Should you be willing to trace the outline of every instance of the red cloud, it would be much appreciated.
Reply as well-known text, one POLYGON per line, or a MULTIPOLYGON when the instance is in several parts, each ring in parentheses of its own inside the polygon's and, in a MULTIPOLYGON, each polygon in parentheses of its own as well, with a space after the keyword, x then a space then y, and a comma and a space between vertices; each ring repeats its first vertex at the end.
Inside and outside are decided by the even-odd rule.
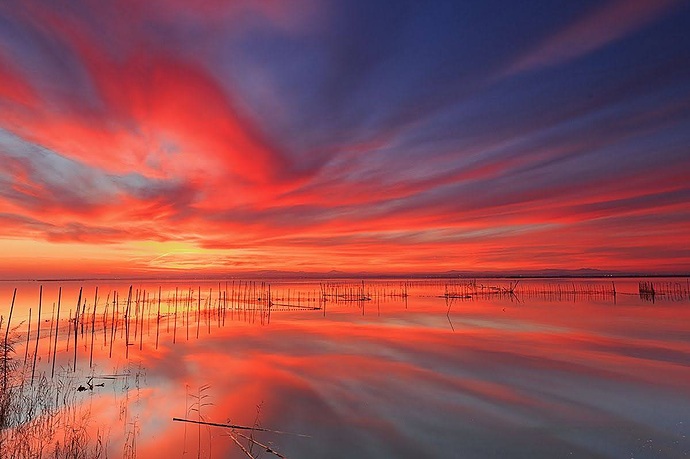
POLYGON ((517 59, 506 71, 506 75, 511 75, 519 72, 528 71, 569 61, 596 50, 627 35, 652 22, 657 18, 681 3, 674 0, 615 0, 597 9, 548 39, 542 43, 535 49, 517 59))

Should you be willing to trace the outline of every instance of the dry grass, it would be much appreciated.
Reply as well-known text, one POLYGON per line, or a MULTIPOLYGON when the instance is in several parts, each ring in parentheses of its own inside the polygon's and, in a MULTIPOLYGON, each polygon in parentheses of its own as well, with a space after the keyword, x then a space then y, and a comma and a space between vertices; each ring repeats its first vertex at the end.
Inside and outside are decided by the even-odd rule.
POLYGON ((85 459, 95 459, 107 456, 103 437, 100 431, 96 431, 96 438, 92 438, 88 427, 91 415, 88 409, 81 408, 76 400, 76 390, 67 381, 66 374, 58 374, 56 379, 47 378, 45 373, 39 373, 32 379, 30 374, 36 370, 25 361, 24 366, 17 358, 14 346, 16 338, 14 331, 6 324, 6 333, 7 339, 2 341, 0 352, 0 369, 2 373, 2 382, 0 386, 0 449, 3 459, 33 458, 38 457, 85 459))

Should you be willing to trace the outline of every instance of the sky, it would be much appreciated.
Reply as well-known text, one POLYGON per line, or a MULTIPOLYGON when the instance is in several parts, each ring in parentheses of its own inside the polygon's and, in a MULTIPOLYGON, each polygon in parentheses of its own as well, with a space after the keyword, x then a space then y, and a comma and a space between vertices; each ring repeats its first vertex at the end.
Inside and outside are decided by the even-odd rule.
POLYGON ((455 270, 516 272, 528 270, 585 268, 664 273, 690 273, 690 3, 668 0, 558 1, 383 1, 251 0, 45 1, 0 2, 0 278, 236 273, 261 270, 405 273, 455 270))

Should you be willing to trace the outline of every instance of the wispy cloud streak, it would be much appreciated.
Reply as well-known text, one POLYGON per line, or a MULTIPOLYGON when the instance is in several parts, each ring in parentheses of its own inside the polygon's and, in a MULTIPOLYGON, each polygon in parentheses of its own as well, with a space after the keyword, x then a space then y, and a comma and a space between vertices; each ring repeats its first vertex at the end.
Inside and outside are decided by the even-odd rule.
POLYGON ((690 66, 688 62, 690 9, 677 1, 615 1, 593 6, 499 5, 488 1, 439 4, 303 1, 287 6, 279 2, 206 2, 194 10, 185 2, 75 2, 60 8, 38 1, 0 4, 0 245, 19 265, 28 240, 52 258, 45 266, 64 266, 73 272, 95 266, 99 249, 113 271, 183 269, 272 269, 404 271, 463 269, 581 268, 690 271, 683 234, 688 229, 690 192, 684 172, 690 168, 690 66), (90 264, 78 264, 73 244, 94 249, 90 264))

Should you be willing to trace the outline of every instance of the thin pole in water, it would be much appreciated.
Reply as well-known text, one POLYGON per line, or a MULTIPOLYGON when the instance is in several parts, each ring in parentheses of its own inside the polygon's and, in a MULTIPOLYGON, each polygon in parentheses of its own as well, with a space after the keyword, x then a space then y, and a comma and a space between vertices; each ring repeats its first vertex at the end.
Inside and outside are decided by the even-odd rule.
POLYGON ((39 291, 39 301, 37 323, 37 333, 35 349, 32 370, 31 385, 33 385, 37 358, 39 342, 40 334, 40 326, 42 303, 42 284, 39 291))
POLYGON ((143 345, 144 323, 144 312, 146 295, 146 291, 144 290, 142 297, 141 319, 139 338, 140 343, 139 350, 143 350, 143 345))
POLYGON ((28 350, 31 327, 32 310, 33 309, 29 308, 29 316, 28 323, 27 338, 25 348, 24 366, 26 366, 26 362, 28 358, 28 350))
POLYGON ((159 337, 159 331, 160 317, 161 297, 161 290, 162 290, 161 286, 159 286, 158 305, 157 319, 156 332, 156 349, 158 349, 159 337))
POLYGON ((72 312, 70 307, 68 318, 68 330, 66 342, 66 352, 69 352, 69 347, 70 339, 72 331, 72 312))
POLYGON ((102 323, 103 331, 104 335, 103 348, 107 345, 107 319, 109 304, 109 299, 111 293, 109 289, 107 296, 102 319, 102 323))
POLYGON ((188 292, 188 297, 186 303, 186 340, 189 341, 189 318, 192 300, 193 290, 190 288, 188 292))
POLYGON ((6 329, 3 349, 4 353, 3 366, 3 392, 4 394, 7 384, 7 377, 8 371, 7 367, 8 357, 8 338, 12 316, 16 297, 17 290, 15 287, 14 291, 6 329))
POLYGON ((201 294, 200 285, 198 288, 198 292, 197 313, 197 324, 196 337, 198 340, 199 336, 200 323, 201 313, 201 309, 200 305, 201 299, 201 294))
POLYGON ((138 289, 136 290, 135 305, 135 321, 134 340, 136 341, 137 335, 138 337, 139 313, 139 312, 140 290, 138 289))
POLYGON ((268 315, 267 320, 269 325, 270 324, 271 310, 272 303, 271 294, 271 287, 269 283, 268 285, 267 303, 268 305, 268 315))
POLYGON ((128 353, 130 342, 129 344, 130 329, 129 320, 131 312, 130 310, 131 308, 132 290, 132 286, 130 285, 129 289, 126 309, 125 314, 125 331, 126 353, 126 358, 128 358, 128 353))
POLYGON ((55 314, 55 302, 53 302, 53 306, 51 314, 51 319, 49 331, 49 343, 48 358, 48 362, 49 364, 51 360, 52 348, 52 344, 53 340, 52 339, 53 329, 55 314))
POLYGON ((83 287, 80 288, 75 315, 74 338, 74 351, 73 368, 73 372, 76 372, 77 351, 78 327, 77 327, 79 315, 79 307, 81 303, 82 291, 83 287))
POLYGON ((224 304, 222 320, 222 325, 225 326, 225 320, 228 304, 228 283, 226 280, 225 285, 224 304))
POLYGON ((114 297, 112 310, 111 323, 110 348, 109 349, 109 358, 112 358, 112 350, 114 338, 114 333, 116 333, 116 323, 119 318, 119 310, 116 316, 116 311, 118 303, 118 293, 116 289, 114 292, 114 297))
POLYGON ((176 338, 177 320, 177 302, 178 288, 176 287, 175 295, 174 300, 174 319, 173 340, 173 344, 177 343, 176 342, 176 338))
POLYGON ((91 340, 90 357, 89 368, 92 368, 93 360, 93 353, 95 333, 95 321, 97 304, 98 296, 98 286, 96 286, 95 291, 94 305, 93 310, 92 319, 91 340))
POLYGON ((53 352, 53 357, 51 373, 51 378, 54 378, 55 363, 57 344, 58 340, 59 320, 60 315, 61 297, 61 286, 59 289, 57 308, 57 316, 56 320, 54 341, 53 352))

